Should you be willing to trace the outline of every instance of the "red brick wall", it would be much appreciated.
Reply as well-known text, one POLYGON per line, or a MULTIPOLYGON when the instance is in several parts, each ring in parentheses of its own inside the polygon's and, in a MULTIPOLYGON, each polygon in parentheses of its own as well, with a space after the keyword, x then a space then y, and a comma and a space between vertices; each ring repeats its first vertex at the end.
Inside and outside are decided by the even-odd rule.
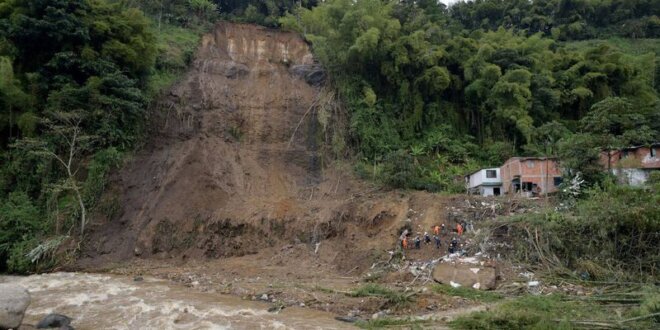
MULTIPOLYGON (((621 150, 610 152, 610 168, 660 168, 660 151, 660 147, 655 147, 656 154, 655 157, 651 157, 651 149, 648 147, 642 147, 634 149, 626 150, 621 151, 621 150)), ((600 162, 604 169, 608 169, 608 157, 606 151, 600 154, 600 162)))
POLYGON ((547 160, 543 159, 525 158, 511 158, 500 169, 503 185, 503 189, 504 193, 513 193, 512 181, 516 176, 520 176, 520 182, 530 182, 539 186, 542 194, 550 193, 558 191, 554 184, 554 177, 561 177, 561 172, 556 160, 551 159, 547 160))

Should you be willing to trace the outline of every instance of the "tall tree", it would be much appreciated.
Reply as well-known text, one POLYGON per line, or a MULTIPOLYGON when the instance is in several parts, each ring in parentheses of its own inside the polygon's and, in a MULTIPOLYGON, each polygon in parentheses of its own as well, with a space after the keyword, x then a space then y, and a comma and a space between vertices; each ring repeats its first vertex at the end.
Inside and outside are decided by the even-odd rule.
POLYGON ((94 139, 94 137, 84 133, 82 128, 83 116, 82 112, 55 112, 50 114, 50 118, 43 122, 46 127, 46 131, 43 138, 27 138, 20 140, 13 147, 29 150, 32 154, 52 160, 59 164, 65 173, 65 177, 61 182, 57 183, 57 190, 61 191, 65 191, 69 190, 73 192, 79 207, 80 217, 80 236, 84 235, 85 228, 87 223, 87 208, 84 201, 82 191, 82 186, 77 177, 81 164, 81 160, 85 152, 89 150, 94 139))

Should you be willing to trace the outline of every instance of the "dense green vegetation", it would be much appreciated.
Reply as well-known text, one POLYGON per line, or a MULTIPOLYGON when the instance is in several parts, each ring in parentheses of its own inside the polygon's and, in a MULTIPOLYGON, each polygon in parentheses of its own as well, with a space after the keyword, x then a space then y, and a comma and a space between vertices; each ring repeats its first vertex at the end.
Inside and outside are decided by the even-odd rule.
POLYGON ((220 18, 238 22, 252 23, 272 27, 279 27, 279 18, 288 13, 294 12, 299 8, 311 8, 317 5, 320 1, 316 0, 136 0, 125 2, 134 3, 147 13, 153 16, 158 23, 172 24, 188 27, 200 21, 216 18, 220 18))
POLYGON ((253 23, 273 27, 279 27, 279 18, 286 14, 295 12, 300 8, 311 8, 323 1, 315 0, 215 0, 223 18, 236 21, 253 23))
POLYGON ((540 33, 563 40, 579 40, 603 37, 619 36, 633 38, 660 38, 660 8, 655 0, 512 0, 508 1, 500 0, 477 0, 470 3, 461 1, 451 8, 451 17, 459 21, 463 27, 471 30, 478 29, 496 29, 500 27, 522 29, 529 34, 540 33))
MULTIPOLYGON (((462 3, 448 9, 432 1, 333 0, 310 9, 301 8, 281 20, 283 26, 303 32, 312 43, 316 56, 328 69, 350 113, 350 126, 355 149, 365 161, 359 171, 393 186, 447 191, 460 190, 461 186, 455 179, 480 165, 498 165, 510 155, 563 154, 568 161, 573 150, 578 147, 597 154, 599 150, 626 145, 646 144, 658 140, 658 76, 656 47, 650 47, 649 52, 635 53, 608 42, 591 45, 566 44, 561 40, 575 40, 593 36, 606 37, 629 34, 612 31, 613 25, 599 20, 603 11, 617 12, 621 20, 656 22, 660 3, 647 1, 630 1, 632 8, 623 15, 620 2, 590 1, 480 1, 462 3), (548 28, 529 28, 533 20, 547 21, 548 28), (590 33, 583 34, 571 32, 574 24, 584 26, 590 33), (602 113, 609 115, 607 122, 598 122, 602 113)), ((644 36, 655 37, 657 33, 650 27, 644 36)), ((575 162, 577 171, 590 166, 575 162)))
POLYGON ((82 0, 1 0, 0 8, 0 271, 23 272, 50 265, 48 257, 66 237, 81 234, 105 187, 109 171, 120 166, 123 155, 139 141, 142 134, 149 102, 187 68, 204 27, 205 17, 192 2, 179 1, 186 6, 185 15, 196 18, 185 27, 169 22, 158 23, 156 16, 147 16, 130 1, 82 0))
POLYGON ((657 252, 660 240, 660 176, 656 176, 647 188, 640 188, 618 185, 606 181, 602 188, 592 188, 582 192, 583 197, 573 204, 565 200, 565 209, 550 209, 543 212, 505 217, 484 225, 495 230, 506 228, 506 240, 511 246, 504 252, 508 259, 525 264, 532 265, 553 274, 587 280, 606 281, 657 282, 659 272, 660 256, 657 252))

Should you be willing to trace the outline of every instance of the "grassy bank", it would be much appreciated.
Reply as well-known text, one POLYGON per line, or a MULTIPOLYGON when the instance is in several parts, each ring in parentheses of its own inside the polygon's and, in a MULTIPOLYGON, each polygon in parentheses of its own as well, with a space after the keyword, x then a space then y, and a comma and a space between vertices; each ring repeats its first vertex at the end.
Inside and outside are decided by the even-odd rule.
POLYGON ((616 299, 607 300, 588 297, 580 298, 561 295, 537 296, 527 296, 503 303, 488 311, 477 312, 458 318, 450 323, 451 327, 457 329, 569 329, 590 328, 613 329, 650 329, 658 326, 660 306, 656 288, 640 294, 638 303, 624 304, 622 300, 616 299))
POLYGON ((153 98, 176 82, 187 69, 192 61, 201 36, 206 30, 204 26, 190 27, 186 28, 168 24, 162 24, 157 32, 158 48, 158 54, 154 70, 149 80, 149 95, 153 98))

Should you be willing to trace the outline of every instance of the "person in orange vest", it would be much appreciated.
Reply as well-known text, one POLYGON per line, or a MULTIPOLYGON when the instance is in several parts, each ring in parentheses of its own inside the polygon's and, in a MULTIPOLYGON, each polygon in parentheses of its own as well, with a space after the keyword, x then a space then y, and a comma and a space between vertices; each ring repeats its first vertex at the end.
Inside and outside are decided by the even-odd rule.
POLYGON ((406 249, 408 249, 408 242, 407 237, 404 237, 402 241, 404 251, 406 249))
POLYGON ((403 242, 405 238, 408 234, 408 229, 404 229, 404 230, 400 236, 399 238, 399 242, 403 250, 404 246, 403 242))
POLYGON ((459 236, 461 236, 463 232, 463 226, 459 223, 458 222, 456 229, 457 227, 457 232, 459 236))
POLYGON ((436 226, 434 226, 433 230, 435 235, 439 235, 440 233, 440 228, 437 224, 436 226))

